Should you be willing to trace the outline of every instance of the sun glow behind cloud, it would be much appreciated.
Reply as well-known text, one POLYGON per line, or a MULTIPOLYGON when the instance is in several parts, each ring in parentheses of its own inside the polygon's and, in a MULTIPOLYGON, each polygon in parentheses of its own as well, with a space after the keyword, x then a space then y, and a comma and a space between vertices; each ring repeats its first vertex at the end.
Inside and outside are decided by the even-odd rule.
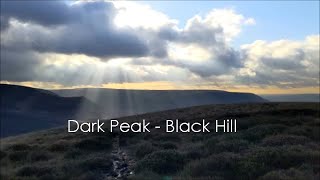
POLYGON ((205 61, 209 60, 211 56, 211 53, 206 50, 205 48, 195 45, 188 45, 174 44, 170 44, 168 45, 169 53, 169 58, 171 58, 173 60, 181 60, 183 61, 188 60, 193 63, 205 63, 205 61))
POLYGON ((125 27, 127 26, 133 28, 138 28, 142 27, 143 28, 158 29, 161 27, 170 23, 174 23, 175 24, 179 22, 177 20, 173 20, 168 17, 164 14, 160 12, 153 10, 150 6, 133 2, 127 1, 113 1, 113 3, 118 10, 118 11, 115 17, 114 22, 117 27, 125 27))

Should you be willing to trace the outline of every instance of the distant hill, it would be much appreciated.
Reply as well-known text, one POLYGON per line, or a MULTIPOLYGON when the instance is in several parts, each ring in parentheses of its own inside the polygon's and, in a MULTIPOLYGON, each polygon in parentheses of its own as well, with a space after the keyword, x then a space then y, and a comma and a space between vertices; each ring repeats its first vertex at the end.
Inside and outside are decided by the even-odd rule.
POLYGON ((107 89, 90 88, 86 89, 78 89, 58 90, 54 90, 55 93, 65 97, 82 96, 99 105, 103 111, 104 118, 111 118, 131 115, 159 111, 193 106, 213 104, 228 104, 241 103, 266 102, 268 101, 252 93, 241 93, 221 91, 211 90, 136 90, 114 89, 107 89))
POLYGON ((0 108, 1 126, 1 137, 23 133, 41 129, 49 128, 65 124, 68 118, 86 118, 95 117, 99 114, 98 112, 99 108, 84 97, 61 97, 50 91, 20 86, 0 84, 0 88, 1 110, 0 108))
POLYGON ((1 121, 1 137, 9 136, 59 126, 64 125, 68 119, 73 119, 84 120, 100 118, 116 118, 124 116, 132 115, 178 108, 211 104, 225 104, 242 103, 267 102, 262 98, 252 93, 237 93, 222 91, 204 91, 190 90, 184 91, 172 90, 168 91, 150 90, 134 90, 100 89, 85 89, 59 90, 51 91, 14 85, 10 85, 0 84, 1 109, 0 113, 1 121))
POLYGON ((262 95, 260 96, 270 101, 275 102, 320 102, 320 95, 318 94, 277 94, 273 95, 262 95))

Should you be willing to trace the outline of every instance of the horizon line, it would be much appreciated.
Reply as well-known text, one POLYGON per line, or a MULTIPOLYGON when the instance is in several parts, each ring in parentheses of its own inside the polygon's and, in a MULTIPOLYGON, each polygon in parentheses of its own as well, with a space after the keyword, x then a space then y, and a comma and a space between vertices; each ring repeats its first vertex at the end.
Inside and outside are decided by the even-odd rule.
POLYGON ((241 90, 237 91, 233 90, 217 89, 171 89, 151 89, 147 88, 143 89, 137 88, 119 88, 113 87, 115 88, 107 87, 103 87, 99 86, 95 87, 75 87, 55 88, 50 88, 36 87, 36 86, 11 83, 6 83, 0 82, 0 85, 4 85, 19 86, 29 88, 45 90, 51 91, 62 90, 70 90, 89 89, 99 89, 114 90, 118 90, 137 91, 220 91, 234 93, 248 93, 260 95, 320 95, 320 92, 316 93, 316 92, 293 93, 257 93, 249 91, 245 91, 241 90))

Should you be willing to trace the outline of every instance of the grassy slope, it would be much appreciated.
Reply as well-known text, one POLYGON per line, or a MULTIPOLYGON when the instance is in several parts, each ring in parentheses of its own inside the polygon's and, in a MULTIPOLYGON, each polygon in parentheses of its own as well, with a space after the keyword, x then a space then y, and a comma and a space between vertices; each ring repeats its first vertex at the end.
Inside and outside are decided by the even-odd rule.
POLYGON ((1 139, 1 175, 6 179, 69 179, 101 179, 114 176, 113 167, 115 145, 114 140, 119 141, 120 148, 124 149, 133 165, 129 168, 134 170, 134 174, 127 177, 131 179, 156 179, 165 176, 171 176, 178 179, 191 179, 195 178, 210 179, 311 179, 319 175, 320 170, 319 103, 267 103, 263 104, 221 105, 204 106, 166 111, 122 118, 119 120, 126 121, 135 121, 143 119, 151 120, 155 124, 162 124, 164 119, 179 119, 190 122, 199 121, 204 118, 208 120, 231 118, 238 118, 238 133, 206 133, 194 134, 164 133, 156 129, 150 133, 135 134, 131 133, 67 134, 64 129, 55 129, 8 138, 1 139))

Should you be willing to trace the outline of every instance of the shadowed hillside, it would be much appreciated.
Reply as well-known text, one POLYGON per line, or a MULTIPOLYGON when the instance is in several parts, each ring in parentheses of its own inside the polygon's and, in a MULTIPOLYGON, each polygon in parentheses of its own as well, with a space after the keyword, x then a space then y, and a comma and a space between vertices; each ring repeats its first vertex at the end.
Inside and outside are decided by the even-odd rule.
POLYGON ((81 97, 61 97, 49 91, 20 86, 0 84, 0 95, 1 105, 0 109, 1 125, 1 136, 13 135, 41 129, 50 128, 65 124, 67 119, 74 118, 81 118, 98 117, 99 111, 98 107, 85 98, 81 97))
POLYGON ((318 179, 320 170, 320 138, 319 103, 264 103, 260 104, 218 105, 201 106, 146 114, 121 118, 118 120, 128 122, 135 122, 145 118, 155 124, 163 124, 165 119, 172 119, 177 118, 186 122, 193 122, 205 119, 211 122, 217 119, 237 118, 238 126, 237 133, 165 133, 160 130, 152 129, 150 133, 95 133, 91 134, 77 133, 67 133, 65 128, 54 129, 20 136, 1 139, 1 179, 71 179, 75 177, 82 179, 160 179, 168 178, 179 179, 257 179, 265 180, 274 179, 318 179))
POLYGON ((272 102, 320 102, 320 94, 285 94, 278 94, 273 95, 262 95, 260 96, 272 102))
POLYGON ((55 90, 54 92, 62 96, 70 97, 75 96, 82 96, 87 98, 101 107, 106 118, 110 118, 124 116, 132 115, 150 112, 161 111, 171 109, 210 104, 222 104, 243 103, 262 102, 266 102, 266 100, 252 93, 240 93, 223 91, 207 90, 136 90, 114 89, 72 89, 68 90, 55 90))
POLYGON ((182 107, 186 107, 198 105, 222 103, 226 104, 230 103, 253 102, 264 102, 265 100, 253 94, 247 93, 233 93, 222 91, 159 91, 100 89, 86 89, 64 90, 51 91, 26 87, 21 86, 0 84, 0 88, 1 110, 0 114, 1 120, 1 137, 13 135, 49 128, 65 125, 68 119, 77 119, 84 120, 102 118, 111 118, 138 114, 182 107), (63 95, 63 97, 58 95, 57 94, 63 95))

